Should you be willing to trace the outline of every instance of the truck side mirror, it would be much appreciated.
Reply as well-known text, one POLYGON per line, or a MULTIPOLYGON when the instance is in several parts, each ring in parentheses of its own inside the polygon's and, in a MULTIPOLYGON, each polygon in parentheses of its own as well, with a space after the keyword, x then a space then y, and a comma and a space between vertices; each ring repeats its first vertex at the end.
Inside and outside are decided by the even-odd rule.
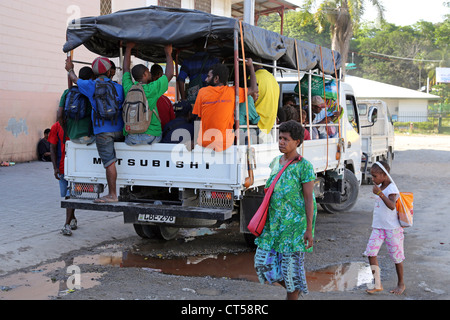
POLYGON ((377 107, 373 106, 371 106, 368 113, 368 121, 373 125, 377 120, 377 114, 378 110, 377 107))

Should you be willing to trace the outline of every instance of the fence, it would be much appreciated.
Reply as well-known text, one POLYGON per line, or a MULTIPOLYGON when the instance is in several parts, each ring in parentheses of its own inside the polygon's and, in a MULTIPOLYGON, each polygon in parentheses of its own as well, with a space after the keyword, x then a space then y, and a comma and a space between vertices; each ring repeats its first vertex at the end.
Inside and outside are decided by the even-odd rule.
POLYGON ((428 114, 416 113, 404 113, 400 115, 392 117, 394 124, 394 129, 399 132, 422 133, 439 133, 450 134, 450 113, 444 112, 428 112, 428 114))

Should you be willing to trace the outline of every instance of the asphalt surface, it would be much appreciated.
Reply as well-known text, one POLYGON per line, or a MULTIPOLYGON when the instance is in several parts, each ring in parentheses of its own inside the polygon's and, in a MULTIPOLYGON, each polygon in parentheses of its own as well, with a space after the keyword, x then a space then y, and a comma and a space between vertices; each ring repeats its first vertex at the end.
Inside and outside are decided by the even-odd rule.
MULTIPOLYGON (((187 249, 195 255, 199 254, 208 255, 207 249, 215 245, 214 252, 243 251, 242 243, 234 234, 231 241, 226 230, 216 235, 206 235, 194 241, 186 234, 183 242, 158 243, 146 242, 137 237, 132 226, 124 223, 121 213, 76 210, 76 214, 80 227, 70 238, 59 233, 65 221, 65 209, 60 208, 59 183, 54 177, 51 162, 28 162, 0 168, 0 295, 7 299, 49 299, 48 295, 41 283, 51 283, 48 277, 34 286, 41 287, 34 294, 31 290, 34 284, 20 284, 21 271, 28 268, 27 276, 43 276, 43 269, 56 270, 52 277, 66 283, 66 266, 58 264, 66 257, 77 258, 91 255, 104 256, 104 251, 113 251, 121 256, 110 255, 110 268, 89 262, 83 273, 95 282, 91 287, 66 295, 60 295, 59 299, 164 300, 202 299, 221 300, 264 299, 283 299, 284 291, 279 287, 263 285, 253 282, 232 280, 224 278, 177 276, 152 272, 147 268, 118 268, 113 266, 116 258, 124 263, 127 257, 137 254, 142 259, 147 260, 168 252, 179 254, 181 249, 187 249)), ((396 154, 392 174, 401 190, 415 192, 415 226, 406 230, 405 245, 406 249, 405 276, 407 287, 406 294, 395 298, 389 291, 396 281, 394 268, 384 249, 379 253, 383 271, 382 281, 386 283, 385 292, 376 296, 368 296, 363 287, 348 291, 312 292, 306 299, 319 300, 335 299, 362 300, 426 300, 430 299, 447 300, 450 296, 450 279, 447 274, 450 263, 450 220, 446 212, 450 202, 448 195, 450 176, 450 145, 448 137, 401 137, 396 137, 396 154)), ((371 186, 363 185, 356 205, 350 212, 333 215, 319 213, 317 225, 314 254, 308 255, 306 263, 307 270, 316 270, 328 265, 343 265, 349 262, 367 262, 361 255, 370 234, 371 211, 373 207, 371 186)), ((63 292, 62 288, 56 288, 56 292, 63 292)))
POLYGON ((89 247, 105 241, 124 238, 136 235, 131 224, 124 225, 122 213, 103 212, 76 210, 75 215, 81 227, 69 237, 59 234, 65 222, 65 209, 61 208, 60 201, 59 182, 55 179, 51 162, 44 162, 34 161, 26 163, 20 163, 7 167, 0 167, 0 276, 12 271, 36 265, 44 261, 60 257, 63 252, 67 252, 85 247, 89 247))

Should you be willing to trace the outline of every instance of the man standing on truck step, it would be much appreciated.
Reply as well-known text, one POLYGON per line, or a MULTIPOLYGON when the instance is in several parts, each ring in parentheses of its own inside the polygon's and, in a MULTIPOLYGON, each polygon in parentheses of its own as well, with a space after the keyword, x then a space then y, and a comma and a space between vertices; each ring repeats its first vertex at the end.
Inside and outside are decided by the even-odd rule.
MULTIPOLYGON (((212 149, 216 151, 222 151, 231 146, 234 142, 234 134, 233 130, 234 122, 235 100, 235 87, 229 87, 227 84, 229 75, 229 71, 226 65, 222 64, 217 64, 210 68, 206 81, 208 86, 200 89, 192 113, 198 116, 200 122, 200 126, 197 139, 193 139, 201 146, 212 149)), ((248 59, 246 62, 250 75, 250 85, 247 94, 244 88, 239 88, 239 103, 244 102, 246 94, 250 95, 258 91, 253 63, 252 59, 248 59)))
POLYGON ((123 135, 122 131, 124 125, 122 117, 122 104, 124 100, 123 87, 118 83, 111 81, 111 61, 103 57, 97 57, 92 64, 92 69, 96 78, 95 80, 83 80, 78 78, 73 70, 74 66, 71 60, 67 58, 65 68, 68 72, 69 78, 76 84, 83 95, 87 96, 92 106, 92 111, 91 115, 94 134, 96 138, 96 144, 98 152, 106 172, 106 178, 108 186, 108 194, 93 201, 97 203, 116 202, 118 201, 116 186, 117 172, 115 164, 117 160, 115 151, 114 142, 119 141, 123 141, 123 135))
POLYGON ((144 93, 148 103, 148 109, 151 119, 147 130, 142 133, 128 133, 125 127, 123 131, 125 138, 125 142, 129 145, 133 145, 150 144, 160 142, 162 133, 161 119, 158 112, 157 103, 159 99, 168 89, 168 82, 172 79, 174 72, 172 53, 172 45, 166 45, 164 48, 166 59, 166 67, 165 74, 155 81, 152 81, 152 76, 149 69, 141 63, 133 67, 130 74, 131 56, 131 50, 137 45, 133 42, 127 42, 123 66, 123 71, 122 84, 124 88, 125 95, 127 95, 133 85, 141 83, 144 93), (131 73, 135 81, 132 80, 131 73))

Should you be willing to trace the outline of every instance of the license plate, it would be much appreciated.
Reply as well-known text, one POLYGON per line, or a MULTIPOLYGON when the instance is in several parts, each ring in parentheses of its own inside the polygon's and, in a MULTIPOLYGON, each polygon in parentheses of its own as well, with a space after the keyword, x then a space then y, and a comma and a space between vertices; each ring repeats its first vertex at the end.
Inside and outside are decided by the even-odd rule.
POLYGON ((175 223, 175 217, 173 216, 160 215, 150 214, 139 214, 138 217, 138 221, 142 222, 146 222, 165 223, 171 223, 171 224, 175 223))

